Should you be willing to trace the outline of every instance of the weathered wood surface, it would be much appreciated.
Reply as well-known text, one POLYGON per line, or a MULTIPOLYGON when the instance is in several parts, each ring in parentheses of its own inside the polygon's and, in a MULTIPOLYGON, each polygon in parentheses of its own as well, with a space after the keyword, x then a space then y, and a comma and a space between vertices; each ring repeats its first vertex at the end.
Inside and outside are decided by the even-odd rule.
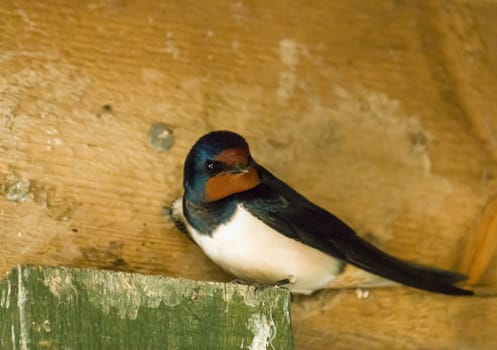
POLYGON ((287 290, 275 288, 257 289, 242 285, 203 282, 110 271, 34 266, 18 266, 0 284, 0 349, 223 349, 249 349, 254 350, 293 349, 290 322, 290 294, 287 290))
MULTIPOLYGON (((0 200, 0 274, 22 262, 103 268, 222 281, 233 279, 210 262, 195 245, 162 217, 160 209, 181 194, 182 161, 193 142, 207 130, 229 128, 247 137, 255 158, 317 203, 337 214, 381 247, 404 258, 473 273, 475 283, 493 284, 497 276, 494 254, 495 218, 492 201, 497 193, 497 75, 497 3, 490 1, 387 1, 235 2, 224 1, 150 1, 40 2, 7 0, 0 3, 0 178, 4 195, 0 200), (154 122, 168 122, 175 134, 175 145, 162 154, 147 145, 147 131, 154 122)), ((374 291, 369 299, 357 300, 353 291, 324 292, 309 298, 295 298, 293 320, 296 348, 304 349, 391 348, 459 348, 495 349, 496 317, 491 317, 492 299, 465 301, 400 288, 374 291), (464 331, 454 326, 458 321, 467 325, 464 331)))

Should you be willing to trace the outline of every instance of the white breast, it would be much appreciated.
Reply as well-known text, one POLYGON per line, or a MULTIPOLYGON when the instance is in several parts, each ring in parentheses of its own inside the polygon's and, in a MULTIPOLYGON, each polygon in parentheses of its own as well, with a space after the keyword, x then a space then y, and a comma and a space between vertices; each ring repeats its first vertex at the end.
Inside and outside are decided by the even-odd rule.
POLYGON ((318 289, 322 289, 330 284, 341 269, 341 262, 334 258, 295 240, 288 238, 274 230, 253 216, 243 207, 239 206, 231 220, 218 228, 211 236, 199 233, 187 223, 187 227, 193 238, 206 254, 217 264, 241 279, 257 282, 276 282, 287 278, 294 283, 287 285, 291 291, 297 293, 309 294, 318 289))

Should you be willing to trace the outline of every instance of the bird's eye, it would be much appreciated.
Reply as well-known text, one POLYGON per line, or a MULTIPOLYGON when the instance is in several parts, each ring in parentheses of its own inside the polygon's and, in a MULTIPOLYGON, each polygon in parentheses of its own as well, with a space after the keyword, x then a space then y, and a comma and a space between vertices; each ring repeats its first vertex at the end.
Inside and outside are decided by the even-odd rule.
POLYGON ((212 173, 216 171, 218 167, 215 161, 209 160, 205 163, 205 167, 208 172, 212 173))

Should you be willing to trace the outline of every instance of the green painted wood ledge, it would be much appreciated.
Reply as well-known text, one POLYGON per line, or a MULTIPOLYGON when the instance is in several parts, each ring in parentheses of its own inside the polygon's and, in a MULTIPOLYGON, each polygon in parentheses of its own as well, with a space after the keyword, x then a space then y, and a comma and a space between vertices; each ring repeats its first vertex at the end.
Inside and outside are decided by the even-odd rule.
POLYGON ((279 288, 256 289, 252 286, 207 282, 100 270, 36 266, 17 266, 0 283, 0 349, 153 349, 213 349, 218 350, 229 349, 270 350, 293 349, 293 344, 290 323, 290 295, 287 290, 279 288))

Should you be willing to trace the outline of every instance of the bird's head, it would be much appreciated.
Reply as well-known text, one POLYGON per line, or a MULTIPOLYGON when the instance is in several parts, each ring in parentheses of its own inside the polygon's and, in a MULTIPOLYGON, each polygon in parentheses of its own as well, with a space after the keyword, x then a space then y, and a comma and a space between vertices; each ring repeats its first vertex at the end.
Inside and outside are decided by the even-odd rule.
POLYGON ((240 135, 229 131, 214 131, 203 136, 194 144, 185 161, 184 168, 184 181, 185 197, 189 200, 200 202, 211 202, 222 199, 234 194, 254 188, 260 183, 260 179, 255 164, 250 155, 248 143, 240 135))

